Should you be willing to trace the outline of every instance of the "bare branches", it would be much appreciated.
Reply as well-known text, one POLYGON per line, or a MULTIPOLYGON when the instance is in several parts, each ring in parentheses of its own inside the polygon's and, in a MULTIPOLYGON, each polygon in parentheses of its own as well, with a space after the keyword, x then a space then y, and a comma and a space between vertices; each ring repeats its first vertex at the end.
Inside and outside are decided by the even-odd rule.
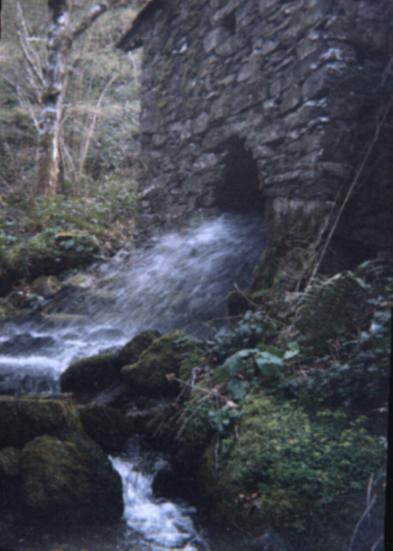
POLYGON ((82 176, 84 169, 88 152, 92 138, 94 134, 99 113, 99 109, 106 93, 118 76, 115 74, 108 80, 101 93, 96 104, 96 109, 92 117, 91 123, 88 132, 81 154, 79 162, 79 176, 82 176))
POLYGON ((46 86, 46 83, 40 57, 31 45, 31 41, 29 39, 29 34, 23 12, 20 2, 16 2, 16 15, 18 39, 26 64, 26 68, 28 73, 29 81, 33 88, 37 91, 46 86))
POLYGON ((76 39, 92 26, 95 21, 110 9, 115 7, 120 6, 125 4, 124 0, 108 0, 92 6, 88 13, 86 13, 78 23, 71 31, 71 40, 73 41, 76 39))

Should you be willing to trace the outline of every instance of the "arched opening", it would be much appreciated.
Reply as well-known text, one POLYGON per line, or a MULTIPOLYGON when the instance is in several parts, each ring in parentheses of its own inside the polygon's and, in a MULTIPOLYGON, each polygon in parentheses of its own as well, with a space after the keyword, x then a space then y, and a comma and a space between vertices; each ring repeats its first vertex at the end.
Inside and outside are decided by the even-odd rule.
POLYGON ((261 195, 259 189, 258 169, 256 161, 242 139, 238 137, 232 137, 226 145, 226 155, 224 159, 224 168, 222 180, 216 188, 215 199, 216 206, 221 210, 227 212, 235 212, 256 211, 261 210, 262 204, 261 195))

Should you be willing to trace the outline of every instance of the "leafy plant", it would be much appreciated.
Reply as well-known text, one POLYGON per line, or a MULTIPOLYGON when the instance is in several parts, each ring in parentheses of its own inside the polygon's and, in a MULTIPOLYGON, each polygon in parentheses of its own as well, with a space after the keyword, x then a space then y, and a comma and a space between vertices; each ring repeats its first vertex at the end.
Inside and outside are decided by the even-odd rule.
MULTIPOLYGON (((322 410, 315 416, 310 416, 298 405, 288 402, 279 402, 262 395, 249 397, 244 403, 237 435, 231 434, 223 437, 217 475, 222 498, 240 503, 238 497, 245 494, 254 496, 252 504, 256 521, 269 523, 277 527, 287 526, 302 531, 306 529, 310 520, 322 514, 333 513, 339 502, 344 514, 343 497, 362 490, 371 473, 384 466, 387 442, 369 435, 363 427, 363 418, 349 424, 344 413, 322 410)), ((240 515, 248 515, 247 510, 239 510, 240 515)))

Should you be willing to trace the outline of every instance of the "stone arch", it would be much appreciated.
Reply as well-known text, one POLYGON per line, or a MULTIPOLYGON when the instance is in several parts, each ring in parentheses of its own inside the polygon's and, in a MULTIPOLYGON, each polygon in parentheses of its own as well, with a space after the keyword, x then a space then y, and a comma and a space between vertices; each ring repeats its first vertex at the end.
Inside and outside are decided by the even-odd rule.
POLYGON ((218 209, 225 212, 234 212, 257 211, 262 209, 262 200, 260 191, 258 167, 257 162, 250 149, 246 146, 246 141, 238 136, 232 136, 224 145, 223 169, 221 178, 215 189, 215 204, 218 209))

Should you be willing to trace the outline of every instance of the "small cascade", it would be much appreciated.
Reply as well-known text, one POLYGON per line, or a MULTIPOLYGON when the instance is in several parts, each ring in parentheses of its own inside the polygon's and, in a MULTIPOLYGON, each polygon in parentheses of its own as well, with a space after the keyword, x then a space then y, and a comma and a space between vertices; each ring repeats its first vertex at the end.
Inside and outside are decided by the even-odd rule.
POLYGON ((146 546, 149 551, 168 551, 176 549, 184 551, 208 551, 208 547, 206 542, 196 529, 192 517, 196 513, 195 509, 185 504, 172 502, 162 499, 155 498, 153 494, 153 482, 159 471, 167 467, 167 463, 162 457, 152 454, 141 452, 138 445, 134 443, 130 452, 123 457, 111 458, 113 466, 122 479, 123 487, 124 512, 123 517, 129 528, 141 536, 146 546))

